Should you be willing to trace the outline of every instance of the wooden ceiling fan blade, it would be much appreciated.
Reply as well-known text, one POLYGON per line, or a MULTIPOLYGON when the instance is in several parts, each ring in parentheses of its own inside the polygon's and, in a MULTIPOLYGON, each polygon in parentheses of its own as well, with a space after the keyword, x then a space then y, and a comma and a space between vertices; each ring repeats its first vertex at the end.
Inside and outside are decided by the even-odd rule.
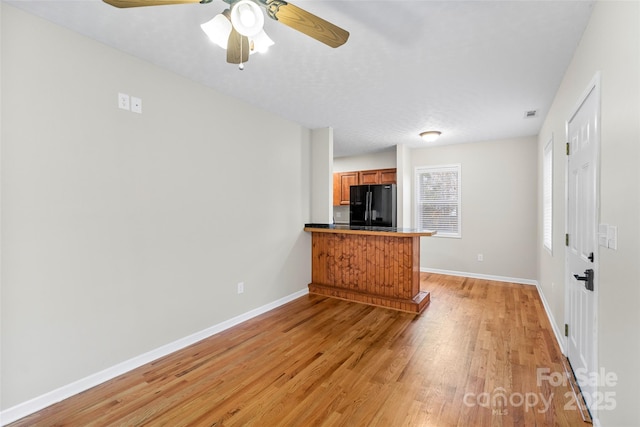
POLYGON ((148 6, 171 5, 179 4, 200 3, 208 3, 211 1, 202 0, 102 0, 106 3, 112 6, 119 8, 124 8, 139 7, 148 6))
POLYGON ((325 20, 290 3, 280 0, 258 0, 265 6, 270 17, 329 46, 335 48, 341 46, 348 40, 349 32, 325 20))
POLYGON ((248 37, 242 35, 235 30, 233 27, 229 36, 227 47, 227 63, 238 64, 247 62, 249 57, 249 42, 248 37))

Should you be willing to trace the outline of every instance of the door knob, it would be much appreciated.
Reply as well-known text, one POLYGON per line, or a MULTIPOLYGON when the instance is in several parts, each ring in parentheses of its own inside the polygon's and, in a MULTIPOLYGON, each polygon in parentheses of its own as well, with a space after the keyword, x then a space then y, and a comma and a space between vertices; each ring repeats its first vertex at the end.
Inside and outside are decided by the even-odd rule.
POLYGON ((594 273, 593 269, 588 269, 584 271, 585 276, 580 276, 576 274, 574 274, 574 278, 579 281, 584 281, 585 283, 585 288, 590 291, 593 291, 594 289, 593 279, 594 273))

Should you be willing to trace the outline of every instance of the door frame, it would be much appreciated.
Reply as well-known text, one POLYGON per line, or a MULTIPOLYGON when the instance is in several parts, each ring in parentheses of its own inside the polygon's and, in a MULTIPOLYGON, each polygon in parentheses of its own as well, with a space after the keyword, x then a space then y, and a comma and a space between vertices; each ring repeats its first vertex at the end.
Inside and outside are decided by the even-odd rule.
MULTIPOLYGON (((595 133, 594 179, 595 183, 594 193, 595 201, 595 225, 593 246, 595 259, 593 265, 594 275, 593 308, 594 312, 593 327, 593 342, 591 359, 596 370, 598 369, 598 352, 599 286, 599 267, 600 251, 598 239, 598 224, 600 224, 600 195, 601 151, 601 74, 598 70, 570 112, 569 117, 565 123, 565 141, 569 143, 569 124, 578 112, 590 94, 594 95, 597 107, 595 124, 596 128, 595 133)), ((571 281, 568 255, 569 247, 565 245, 564 285, 564 320, 567 325, 570 319, 569 312, 570 308, 569 299, 569 285, 571 281)), ((569 232, 569 155, 565 155, 565 233, 569 232)), ((568 358, 569 346, 569 337, 565 336, 564 342, 565 354, 568 358)), ((590 409, 592 418, 596 419, 597 405, 590 409)), ((596 390, 599 385, 596 383, 596 390)))

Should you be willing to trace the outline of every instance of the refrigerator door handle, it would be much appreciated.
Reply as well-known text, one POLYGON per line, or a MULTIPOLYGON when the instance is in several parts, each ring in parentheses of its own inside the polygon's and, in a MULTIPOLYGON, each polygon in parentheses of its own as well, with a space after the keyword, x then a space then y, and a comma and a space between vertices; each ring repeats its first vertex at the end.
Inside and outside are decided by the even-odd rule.
POLYGON ((369 206, 369 192, 366 192, 365 197, 365 212, 364 216, 365 224, 368 220, 369 206))
POLYGON ((368 194, 369 198, 367 208, 367 212, 368 210, 370 220, 374 219, 373 218, 372 213, 372 203, 373 195, 372 191, 369 191, 368 194))

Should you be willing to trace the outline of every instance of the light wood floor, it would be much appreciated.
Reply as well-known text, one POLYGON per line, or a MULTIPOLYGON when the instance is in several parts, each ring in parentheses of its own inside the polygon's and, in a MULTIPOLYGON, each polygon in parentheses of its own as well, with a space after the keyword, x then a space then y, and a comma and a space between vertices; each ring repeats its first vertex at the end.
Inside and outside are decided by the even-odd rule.
POLYGON ((537 369, 548 369, 547 374, 563 373, 562 359, 535 287, 474 279, 422 274, 422 288, 431 292, 431 304, 420 316, 312 295, 306 296, 224 332, 16 422, 11 426, 141 426, 320 426, 589 426, 582 421, 568 386, 553 387, 547 380, 538 380, 537 369), (548 409, 542 401, 551 401, 548 409))

